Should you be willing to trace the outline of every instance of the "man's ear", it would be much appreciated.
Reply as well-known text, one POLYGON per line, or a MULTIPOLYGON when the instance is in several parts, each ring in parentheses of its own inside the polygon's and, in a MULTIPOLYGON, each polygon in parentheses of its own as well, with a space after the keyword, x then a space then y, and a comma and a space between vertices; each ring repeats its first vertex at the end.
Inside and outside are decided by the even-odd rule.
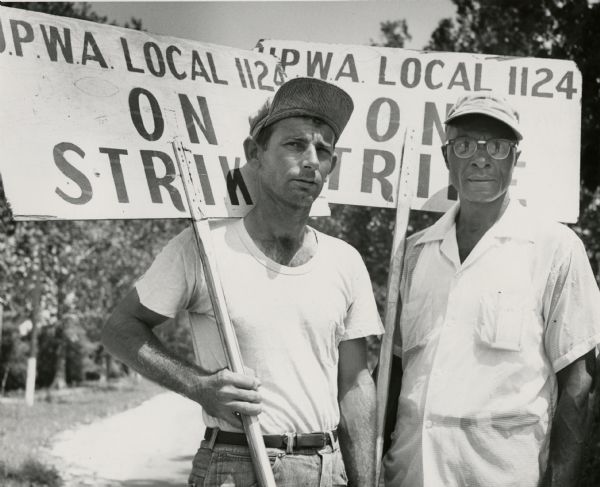
POLYGON ((331 161, 331 166, 328 176, 332 173, 337 165, 338 159, 337 151, 336 153, 334 150, 331 161))
POLYGON ((243 145, 245 154, 246 160, 249 165, 253 167, 257 167, 259 160, 259 150, 260 148, 256 141, 249 135, 244 141, 243 145))
POLYGON ((519 150, 515 150, 514 164, 512 165, 516 166, 518 160, 521 154, 521 151, 519 150))
POLYGON ((441 148, 441 150, 447 169, 449 166, 447 158, 447 145, 442 145, 441 148))

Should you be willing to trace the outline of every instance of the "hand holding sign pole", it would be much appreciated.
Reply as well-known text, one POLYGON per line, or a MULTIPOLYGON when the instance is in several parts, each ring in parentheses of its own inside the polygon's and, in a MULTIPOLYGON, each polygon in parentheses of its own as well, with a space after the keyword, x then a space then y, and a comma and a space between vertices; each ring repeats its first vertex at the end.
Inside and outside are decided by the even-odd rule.
POLYGON ((410 175, 411 163, 414 159, 415 147, 415 131, 409 128, 405 133, 397 186, 395 230, 393 239, 388 277, 384 324, 385 332, 382 339, 377 376, 377 411, 375 461, 376 469, 376 485, 379 485, 381 474, 381 464, 383 452, 384 430, 387 412, 394 415, 394 411, 387 411, 388 393, 390 378, 393 341, 394 333, 401 309, 400 294, 400 284, 404 259, 405 244, 410 212, 410 175))
MULTIPOLYGON (((230 370, 239 373, 244 373, 243 363, 236 335, 228 313, 212 245, 208 219, 203 210, 203 201, 199 191, 192 178, 192 167, 187 156, 188 151, 179 140, 175 140, 172 144, 185 192, 198 247, 215 316, 230 370)), ((242 416, 243 427, 246 434, 256 476, 260 487, 276 487, 261 430, 258 418, 253 416, 242 416)))

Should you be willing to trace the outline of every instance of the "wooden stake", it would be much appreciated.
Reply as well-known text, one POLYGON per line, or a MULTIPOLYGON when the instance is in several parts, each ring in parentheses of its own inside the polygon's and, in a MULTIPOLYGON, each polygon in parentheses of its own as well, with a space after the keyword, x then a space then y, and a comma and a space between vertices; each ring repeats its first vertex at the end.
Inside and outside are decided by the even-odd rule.
MULTIPOLYGON (((211 238, 208 218, 205 216, 204 205, 198 185, 194 183, 192 168, 188 158, 188 151, 179 140, 173 140, 173 147, 187 199, 197 243, 216 320, 230 370, 237 373, 244 373, 243 363, 236 335, 227 310, 211 238)), ((276 487, 268 456, 266 450, 259 421, 256 416, 242 416, 243 427, 246 435, 255 472, 260 487, 276 487)))
MULTIPOLYGON (((384 323, 385 332, 382 339, 377 377, 377 431, 375 455, 376 469, 376 486, 379 485, 381 474, 384 432, 388 395, 393 348, 393 340, 396 323, 401 309, 401 304, 399 300, 400 283, 404 258, 405 244, 410 212, 410 161, 414 160, 415 136, 415 131, 408 128, 405 134, 401 159, 397 189, 397 203, 395 225, 388 278, 384 323)), ((396 414, 393 410, 389 414, 396 414)))

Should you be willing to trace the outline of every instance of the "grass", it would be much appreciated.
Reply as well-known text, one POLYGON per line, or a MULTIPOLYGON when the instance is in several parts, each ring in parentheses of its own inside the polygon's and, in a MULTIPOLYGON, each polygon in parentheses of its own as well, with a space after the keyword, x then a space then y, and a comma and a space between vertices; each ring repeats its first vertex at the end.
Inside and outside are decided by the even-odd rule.
POLYGON ((144 380, 138 381, 128 379, 101 385, 97 384, 60 391, 37 391, 35 402, 31 408, 25 405, 23 397, 0 400, 0 485, 8 487, 57 487, 63 484, 57 468, 43 460, 42 449, 51 445, 51 440, 57 433, 136 406, 163 390, 160 387, 144 380))

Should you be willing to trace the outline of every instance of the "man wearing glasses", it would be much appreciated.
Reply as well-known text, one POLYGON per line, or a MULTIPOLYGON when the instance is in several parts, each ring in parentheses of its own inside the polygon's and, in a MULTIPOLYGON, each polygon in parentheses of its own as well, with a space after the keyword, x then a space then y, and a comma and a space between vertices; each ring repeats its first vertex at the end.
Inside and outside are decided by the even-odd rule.
POLYGON ((433 226, 408 238, 401 289, 402 310, 399 328, 395 334, 395 352, 392 382, 397 392, 397 419, 391 445, 384 459, 386 487, 520 486, 570 486, 576 483, 586 436, 589 431, 597 373, 595 347, 600 341, 600 294, 581 240, 565 226, 536 215, 511 198, 508 190, 520 152, 518 146, 522 136, 518 113, 502 98, 488 92, 464 96, 452 107, 445 122, 447 143, 441 148, 460 201, 433 226))

